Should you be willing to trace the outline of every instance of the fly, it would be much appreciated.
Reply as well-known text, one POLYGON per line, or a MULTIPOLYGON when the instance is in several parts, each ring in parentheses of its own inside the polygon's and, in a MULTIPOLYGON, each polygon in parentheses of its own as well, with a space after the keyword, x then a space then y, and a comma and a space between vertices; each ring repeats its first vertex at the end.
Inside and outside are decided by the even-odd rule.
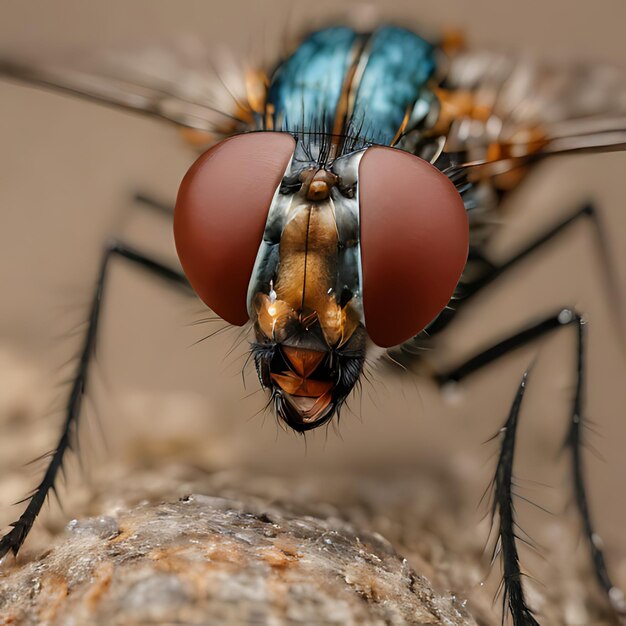
MULTIPOLYGON (((434 343, 463 308, 495 280, 573 224, 584 219, 599 229, 595 207, 587 204, 502 264, 491 263, 486 252, 503 199, 521 184, 533 164, 553 155, 626 149, 625 80, 587 67, 576 70, 524 64, 512 58, 458 49, 443 40, 433 44, 407 29, 386 25, 366 34, 338 25, 308 35, 290 56, 267 72, 261 69, 246 74, 245 91, 231 110, 222 110, 184 92, 182 86, 117 79, 0 59, 0 72, 6 77, 60 90, 172 122, 209 147, 194 163, 181 184, 174 213, 174 236, 183 271, 170 267, 117 240, 105 248, 80 359, 68 400, 64 428, 45 475, 10 532, 0 540, 0 555, 19 551, 56 479, 79 419, 90 360, 94 349, 108 263, 116 255, 196 294, 227 323, 252 327, 251 353, 261 386, 266 390, 280 420, 299 433, 316 428, 336 417, 359 383, 369 352, 383 348, 399 359, 425 360, 421 348, 434 343), (597 98, 585 98, 587 86, 593 85, 597 98)), ((432 374, 439 384, 463 378, 515 349, 562 328, 571 328, 576 348, 576 386, 566 444, 570 454, 574 492, 597 578, 617 616, 626 616, 623 597, 611 582, 589 515, 581 461, 586 323, 580 311, 564 306, 538 322, 531 323, 450 370, 432 374)), ((519 414, 529 377, 528 370, 522 377, 502 433, 492 501, 504 574, 504 598, 515 625, 538 624, 525 595, 516 543, 512 469, 519 414)), ((607 262, 604 271, 614 284, 613 274, 607 262)))

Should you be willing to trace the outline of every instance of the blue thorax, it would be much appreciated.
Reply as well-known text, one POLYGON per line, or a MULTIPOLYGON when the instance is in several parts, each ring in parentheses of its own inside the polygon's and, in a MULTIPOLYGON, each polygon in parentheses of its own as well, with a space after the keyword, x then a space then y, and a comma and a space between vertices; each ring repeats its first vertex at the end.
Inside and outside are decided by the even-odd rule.
POLYGON ((272 112, 275 130, 309 134, 330 134, 338 131, 351 137, 350 150, 358 149, 372 143, 390 145, 407 114, 420 98, 425 84, 435 69, 435 48, 416 34, 398 27, 386 26, 380 28, 370 35, 360 35, 345 27, 332 27, 312 34, 276 70, 271 79, 267 102, 272 112), (350 105, 345 107, 346 94, 350 105))

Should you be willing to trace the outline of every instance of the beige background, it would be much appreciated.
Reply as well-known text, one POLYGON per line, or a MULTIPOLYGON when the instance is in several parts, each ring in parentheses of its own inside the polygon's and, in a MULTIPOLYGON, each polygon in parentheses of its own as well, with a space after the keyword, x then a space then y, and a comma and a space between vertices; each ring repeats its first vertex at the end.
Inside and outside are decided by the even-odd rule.
MULTIPOLYGON (((265 403, 251 367, 245 391, 239 374, 245 359, 245 344, 226 357, 238 333, 228 332, 189 348, 208 329, 187 324, 203 316, 201 305, 189 303, 135 271, 117 265, 111 277, 93 379, 93 400, 84 424, 92 442, 84 447, 88 466, 105 468, 116 459, 179 457, 212 467, 256 467, 275 472, 316 472, 316 468, 387 467, 393 465, 444 466, 465 477, 477 503, 492 470, 491 447, 481 445, 503 422, 522 370, 537 355, 520 434, 518 474, 549 486, 531 486, 526 494, 560 515, 564 508, 565 465, 556 458, 564 431, 573 371, 572 335, 569 330, 476 375, 446 400, 428 381, 382 369, 341 420, 339 436, 331 429, 300 438, 278 430, 272 416, 254 415, 265 403), (102 451, 100 427, 109 445, 102 451)), ((57 369, 78 347, 79 338, 67 334, 84 316, 104 239, 113 232, 175 262, 171 231, 164 219, 131 209, 130 194, 139 188, 171 202, 193 154, 179 139, 175 130, 158 122, 59 95, 0 82, 0 416, 0 525, 12 520, 15 512, 8 507, 30 483, 20 465, 53 445, 59 417, 47 411, 60 392, 57 385, 69 371, 57 369)), ((589 231, 579 225, 559 243, 497 284, 447 336, 445 356, 452 363, 486 341, 561 305, 575 304, 589 316, 588 412, 601 436, 590 437, 605 462, 586 457, 593 516, 606 543, 609 562, 622 585, 626 585, 626 502, 626 418, 626 354, 619 344, 589 231)), ((162 0, 91 2, 0 2, 0 51, 18 54, 44 54, 170 43, 184 35, 196 35, 210 47, 227 47, 237 56, 274 58, 287 30, 295 34, 356 10, 364 3, 314 2, 169 2, 162 0)), ((423 2, 394 0, 366 5, 365 11, 428 32, 450 25, 464 29, 471 46, 489 46, 537 56, 626 65, 623 35, 626 7, 622 0, 502 2, 423 2)), ((493 253, 503 255, 588 197, 597 201, 610 235, 610 249, 622 285, 626 285, 626 154, 567 158, 542 165, 513 201, 493 253)), ((527 530, 542 543, 552 544, 550 516, 519 506, 527 530)))

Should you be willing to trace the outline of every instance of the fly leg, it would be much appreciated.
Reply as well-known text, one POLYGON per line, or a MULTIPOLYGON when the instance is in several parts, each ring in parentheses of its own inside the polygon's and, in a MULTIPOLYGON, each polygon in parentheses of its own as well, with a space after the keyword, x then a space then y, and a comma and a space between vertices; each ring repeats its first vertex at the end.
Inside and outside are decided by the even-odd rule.
POLYGON ((171 206, 158 200, 151 196, 142 192, 138 192, 134 194, 134 200, 150 210, 167 217, 173 218, 174 210, 171 206))
MULTIPOLYGON (((589 546, 596 579, 607 595, 612 608, 621 619, 626 618, 626 607, 621 591, 613 585, 609 576, 599 538, 594 531, 585 488, 582 453, 584 420, 583 408, 585 373, 584 361, 586 340, 585 320, 576 310, 565 308, 559 312, 523 329, 511 336, 481 351, 463 363, 435 377, 440 385, 452 381, 460 381, 501 357, 562 327, 573 327, 576 333, 576 386, 570 414, 569 426, 564 445, 570 454, 573 485, 576 504, 582 520, 583 531, 589 546)), ((503 563, 505 598, 508 602, 515 626, 536 624, 526 604, 521 584, 521 573, 515 544, 516 532, 512 504, 513 492, 512 477, 513 455, 517 420, 527 376, 525 375, 504 428, 497 471, 494 480, 494 512, 499 512, 499 541, 503 563)))
POLYGON ((592 227, 598 251, 602 256, 603 268, 607 275, 607 279, 611 281, 611 287, 615 286, 615 282, 612 278, 613 273, 611 264, 606 254, 607 246, 606 236, 595 207, 592 203, 587 203, 571 215, 554 226, 503 264, 491 267, 486 273, 474 282, 469 284, 465 299, 469 298, 483 289, 501 275, 538 250, 548 243, 553 242, 558 235, 564 232, 571 226, 583 220, 587 220, 592 227))
POLYGON ((499 524, 498 537, 494 551, 494 558, 498 551, 502 556, 503 577, 502 582, 504 591, 502 599, 503 616, 507 603, 515 626, 539 626, 531 610, 526 603, 516 542, 518 538, 513 499, 513 467, 518 420, 522 402, 527 383, 529 371, 526 369, 519 385, 508 417, 501 431, 502 437, 495 477, 492 482, 493 496, 491 509, 492 521, 498 513, 499 524))
POLYGON ((112 258, 117 257, 127 260, 171 284, 193 293, 184 275, 179 271, 171 268, 118 241, 113 241, 105 247, 89 313, 88 325, 83 341, 65 410, 65 419, 57 445, 51 453, 49 462, 43 478, 31 494, 23 501, 28 503, 20 518, 11 524, 12 529, 0 539, 0 559, 11 550, 15 556, 24 542, 50 491, 56 491, 55 483, 59 472, 62 468, 65 453, 75 446, 74 436, 76 432, 88 380, 89 366, 96 342, 100 314, 110 262, 112 258))
POLYGON ((624 335, 623 320, 623 310, 619 296, 619 283, 608 254, 607 238, 596 209, 593 203, 586 203, 572 214, 555 225, 508 260, 498 265, 492 263, 481 254, 474 250, 470 250, 468 261, 468 266, 475 265, 479 267, 479 273, 478 277, 460 285, 460 293, 454 303, 454 309, 447 309, 427 328, 429 335, 442 331, 468 303, 494 281, 537 251, 556 241, 559 235, 564 234, 571 226, 584 221, 591 226, 596 248, 600 257, 602 272, 604 278, 608 295, 613 300, 611 310, 615 312, 616 324, 622 336, 624 335))

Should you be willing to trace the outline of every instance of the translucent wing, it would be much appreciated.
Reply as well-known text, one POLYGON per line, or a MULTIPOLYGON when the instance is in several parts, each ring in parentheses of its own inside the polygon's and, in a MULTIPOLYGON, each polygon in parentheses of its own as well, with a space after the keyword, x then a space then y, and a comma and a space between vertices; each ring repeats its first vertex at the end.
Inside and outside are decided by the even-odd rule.
POLYGON ((218 69, 206 47, 186 39, 176 46, 120 52, 106 51, 67 55, 62 59, 52 61, 42 58, 27 60, 0 55, 0 76, 68 93, 104 104, 158 118, 185 128, 209 133, 217 139, 254 126, 255 116, 248 98, 255 86, 249 77, 257 76, 252 73, 247 74, 231 60, 223 59, 218 69))
POLYGON ((502 189, 514 188, 524 171, 510 172, 547 155, 580 152, 606 152, 626 149, 626 76, 622 69, 593 65, 545 64, 495 53, 463 52, 451 58, 446 76, 439 94, 441 105, 439 127, 446 132, 445 152, 463 154, 465 168, 473 168, 481 179, 492 177, 496 186, 502 189))

